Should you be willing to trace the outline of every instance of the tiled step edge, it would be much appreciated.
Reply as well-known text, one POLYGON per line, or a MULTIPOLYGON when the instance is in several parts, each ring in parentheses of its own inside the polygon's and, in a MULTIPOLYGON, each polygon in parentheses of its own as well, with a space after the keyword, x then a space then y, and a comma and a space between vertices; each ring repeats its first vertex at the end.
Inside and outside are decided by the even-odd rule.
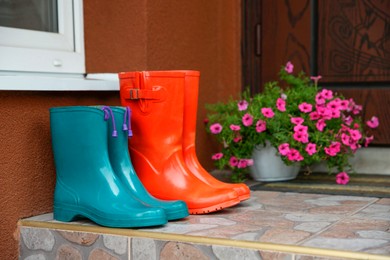
POLYGON ((115 228, 109 228, 105 227, 63 223, 38 221, 32 220, 19 220, 18 224, 18 228, 22 227, 41 228, 66 231, 80 232, 122 236, 140 238, 146 238, 160 240, 208 245, 215 245, 229 247, 242 248, 254 250, 270 251, 293 254, 317 256, 322 257, 333 257, 339 259, 354 259, 358 260, 362 259, 381 260, 390 260, 390 256, 379 255, 357 252, 337 250, 317 248, 300 246, 280 244, 238 240, 234 240, 222 238, 215 238, 200 236, 195 236, 147 231, 142 230, 115 228))

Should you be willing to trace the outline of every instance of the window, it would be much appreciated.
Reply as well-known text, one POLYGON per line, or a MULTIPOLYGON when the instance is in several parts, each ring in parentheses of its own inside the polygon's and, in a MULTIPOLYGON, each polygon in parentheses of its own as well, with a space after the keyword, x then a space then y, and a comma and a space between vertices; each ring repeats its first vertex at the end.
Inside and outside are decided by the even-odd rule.
POLYGON ((0 69, 1 73, 26 72, 62 73, 75 74, 85 74, 84 42, 83 29, 82 0, 0 0, 0 69))

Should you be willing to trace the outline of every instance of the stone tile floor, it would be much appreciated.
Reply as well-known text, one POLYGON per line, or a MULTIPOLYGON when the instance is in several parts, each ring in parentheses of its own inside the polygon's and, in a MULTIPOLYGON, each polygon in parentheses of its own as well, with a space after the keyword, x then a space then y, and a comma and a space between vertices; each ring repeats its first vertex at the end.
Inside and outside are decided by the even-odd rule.
MULTIPOLYGON (((214 242, 205 240, 205 238, 211 238, 215 241, 222 240, 220 244, 224 246, 224 241, 237 241, 237 248, 242 244, 245 248, 257 249, 253 245, 259 244, 258 248, 268 245, 276 245, 273 250, 281 245, 280 253, 287 254, 274 259, 335 259, 328 258, 318 250, 314 253, 313 249, 320 249, 333 250, 333 258, 343 259, 341 252, 339 257, 337 251, 361 253, 363 259, 390 259, 390 198, 383 198, 311 194, 287 192, 252 191, 251 198, 233 207, 217 212, 205 215, 192 215, 184 219, 170 222, 164 226, 137 230, 137 237, 145 231, 145 237, 151 237, 151 234, 172 234, 177 235, 196 243, 210 244, 214 242), (297 257, 296 252, 305 252, 313 258, 297 257), (284 244, 293 247, 283 249, 284 244), (290 257, 295 252, 295 258, 290 257)), ((51 214, 28 219, 27 221, 44 221, 53 223, 51 214)), ((106 229, 101 232, 108 232, 116 235, 115 229, 106 229)), ((71 224, 94 225, 87 222, 77 222, 71 224)), ((243 258, 235 258, 231 255, 232 259, 245 259, 243 258)), ((356 259, 352 255, 348 258, 356 259)), ((265 258, 252 258, 256 259, 267 259, 265 258)))
POLYGON ((162 232, 179 233, 187 235, 234 239, 282 244, 346 250, 386 255, 390 255, 390 199, 383 199, 362 197, 325 195, 284 192, 275 192, 255 191, 249 200, 238 205, 213 214, 205 215, 194 215, 184 220, 171 223, 164 227, 152 230, 156 232, 162 232))

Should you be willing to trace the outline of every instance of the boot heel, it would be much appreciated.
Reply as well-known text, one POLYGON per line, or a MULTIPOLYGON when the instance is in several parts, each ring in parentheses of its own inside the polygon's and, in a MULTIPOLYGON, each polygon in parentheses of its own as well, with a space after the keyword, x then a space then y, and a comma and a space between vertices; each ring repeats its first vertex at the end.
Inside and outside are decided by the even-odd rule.
POLYGON ((61 208, 54 208, 53 216, 55 220, 66 222, 69 222, 74 220, 78 217, 78 213, 74 212, 74 211, 61 208))

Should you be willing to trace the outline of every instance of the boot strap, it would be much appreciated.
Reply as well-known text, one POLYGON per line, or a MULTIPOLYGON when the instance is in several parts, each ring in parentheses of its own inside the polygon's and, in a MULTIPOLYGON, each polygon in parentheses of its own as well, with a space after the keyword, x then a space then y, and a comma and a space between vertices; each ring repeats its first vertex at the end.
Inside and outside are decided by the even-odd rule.
POLYGON ((158 100, 163 99, 163 91, 159 90, 140 89, 130 89, 129 93, 129 97, 126 98, 129 99, 134 100, 139 99, 145 99, 158 100))

